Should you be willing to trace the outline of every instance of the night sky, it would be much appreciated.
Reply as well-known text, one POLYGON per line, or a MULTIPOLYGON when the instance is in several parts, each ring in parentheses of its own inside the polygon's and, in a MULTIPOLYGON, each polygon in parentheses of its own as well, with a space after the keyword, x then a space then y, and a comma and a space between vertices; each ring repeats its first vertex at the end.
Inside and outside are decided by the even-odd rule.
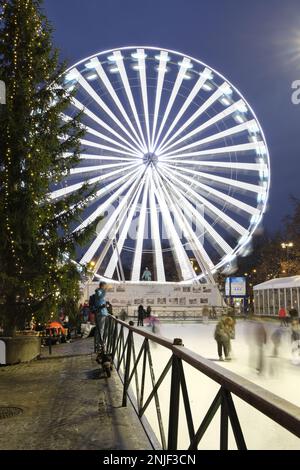
POLYGON ((300 154, 300 105, 293 105, 291 99, 292 92, 291 85, 294 80, 300 80, 300 0, 115 0, 44 0, 46 12, 55 30, 54 39, 61 52, 61 58, 67 60, 69 65, 97 52, 107 49, 133 45, 147 45, 176 50, 203 61, 221 73, 241 91, 254 109, 264 130, 270 151, 271 163, 271 188, 268 211, 264 219, 264 229, 275 230, 282 226, 282 219, 291 209, 290 194, 300 198, 299 158, 300 154))

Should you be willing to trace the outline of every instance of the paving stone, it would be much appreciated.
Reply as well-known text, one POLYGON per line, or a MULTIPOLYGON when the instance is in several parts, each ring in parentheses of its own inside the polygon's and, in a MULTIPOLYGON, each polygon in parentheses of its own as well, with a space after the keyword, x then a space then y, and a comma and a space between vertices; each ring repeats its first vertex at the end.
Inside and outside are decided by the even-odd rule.
POLYGON ((13 417, 0 420, 0 450, 6 450, 41 449, 58 450, 70 449, 74 450, 93 449, 128 450, 147 449, 151 448, 141 425, 130 403, 126 408, 121 408, 122 396, 122 385, 115 369, 110 378, 105 378, 95 360, 94 355, 84 352, 88 348, 90 353, 92 342, 88 341, 80 346, 81 356, 71 356, 43 359, 26 364, 21 364, 9 367, 0 367, 0 406, 17 407, 23 409, 23 414, 13 417))

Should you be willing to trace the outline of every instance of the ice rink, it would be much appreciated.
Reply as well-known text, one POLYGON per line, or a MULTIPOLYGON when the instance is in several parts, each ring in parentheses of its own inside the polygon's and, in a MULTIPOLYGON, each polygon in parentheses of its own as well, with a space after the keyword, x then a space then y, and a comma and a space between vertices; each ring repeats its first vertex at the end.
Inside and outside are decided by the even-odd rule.
MULTIPOLYGON (((256 370, 258 363, 258 352, 254 340, 256 324, 250 321, 238 320, 236 327, 236 335, 232 343, 232 361, 223 363, 218 360, 217 347, 214 337, 215 322, 211 321, 202 323, 181 322, 175 323, 159 323, 159 334, 169 339, 182 338, 184 346, 211 360, 225 368, 249 380, 300 407, 300 366, 293 363, 291 355, 291 334, 289 326, 280 328, 281 340, 277 357, 274 357, 274 346, 271 338, 274 331, 280 326, 275 323, 264 323, 267 336, 267 343, 264 347, 264 359, 261 374, 256 370)), ((278 449, 300 449, 300 440, 296 437, 240 399, 234 396, 233 397, 248 449, 278 449)), ((201 373, 186 364, 184 367, 194 423, 195 428, 198 428, 218 390, 219 386, 201 373)), ((219 431, 220 413, 218 412, 199 445, 199 449, 217 449, 219 444, 219 431)), ((166 349, 151 342, 151 350, 156 380, 163 370, 171 354, 166 349)), ((169 408, 169 397, 170 371, 159 391, 159 398, 164 423, 167 423, 169 408)), ((183 407, 181 405, 179 443, 181 449, 187 448, 189 443, 188 435, 183 407)), ((157 435, 159 432, 154 403, 152 402, 146 415, 157 435)), ((232 450, 236 448, 233 435, 230 428, 229 446, 232 450)), ((150 374, 146 376, 146 390, 151 391, 150 374)), ((134 334, 136 346, 141 345, 141 338, 134 334)))

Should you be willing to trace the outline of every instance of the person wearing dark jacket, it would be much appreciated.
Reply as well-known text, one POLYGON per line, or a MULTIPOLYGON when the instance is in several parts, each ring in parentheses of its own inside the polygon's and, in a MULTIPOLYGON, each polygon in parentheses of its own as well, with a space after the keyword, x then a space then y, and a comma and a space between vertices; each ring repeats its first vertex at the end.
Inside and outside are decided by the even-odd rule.
POLYGON ((138 310, 138 322, 137 326, 144 326, 143 322, 145 315, 145 311, 143 305, 139 305, 138 310))
POLYGON ((223 352, 224 350, 225 360, 230 360, 231 341, 235 336, 235 324, 234 320, 230 317, 222 317, 216 326, 215 331, 214 337, 217 342, 217 344, 219 359, 223 362, 223 352))

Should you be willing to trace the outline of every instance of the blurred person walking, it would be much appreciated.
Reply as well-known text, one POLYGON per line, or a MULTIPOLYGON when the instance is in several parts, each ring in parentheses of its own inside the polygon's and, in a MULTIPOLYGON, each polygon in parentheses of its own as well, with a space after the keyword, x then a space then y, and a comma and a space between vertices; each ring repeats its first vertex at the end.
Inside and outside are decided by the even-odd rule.
POLYGON ((254 338, 255 344, 257 348, 257 356, 256 369, 258 374, 262 373, 264 369, 264 346, 266 345, 267 341, 267 337, 266 330, 262 321, 262 320, 258 319, 256 323, 254 329, 254 338))
POLYGON ((278 357, 279 353, 279 346, 280 348, 283 332, 283 331, 282 327, 277 327, 273 332, 271 336, 271 340, 273 344, 273 357, 278 357))

